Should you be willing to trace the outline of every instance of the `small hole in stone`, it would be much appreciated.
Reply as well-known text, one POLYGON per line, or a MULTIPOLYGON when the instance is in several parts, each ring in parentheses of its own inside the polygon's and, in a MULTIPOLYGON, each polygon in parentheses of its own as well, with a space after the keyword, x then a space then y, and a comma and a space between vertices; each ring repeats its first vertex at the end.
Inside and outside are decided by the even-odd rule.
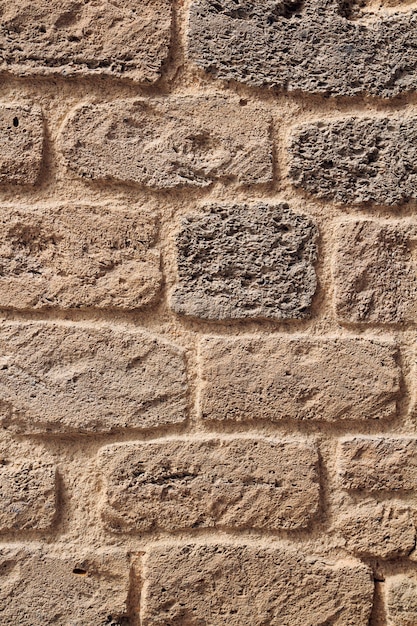
POLYGON ((18 127, 19 125, 19 121, 17 117, 16 116, 13 120, 13 125, 14 127, 18 127))
POLYGON ((240 99, 239 102, 240 106, 246 106, 248 102, 246 99, 240 99))
POLYGON ((87 571, 81 568, 74 568, 73 571, 74 574, 79 575, 86 575, 87 573, 87 571))

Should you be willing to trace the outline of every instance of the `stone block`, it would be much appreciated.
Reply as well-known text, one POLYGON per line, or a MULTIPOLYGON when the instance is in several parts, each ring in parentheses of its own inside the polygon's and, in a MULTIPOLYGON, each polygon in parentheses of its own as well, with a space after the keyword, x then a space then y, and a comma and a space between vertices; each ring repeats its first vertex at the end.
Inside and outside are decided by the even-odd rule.
POLYGON ((44 129, 42 112, 38 106, 34 105, 5 104, 0 106, 0 184, 33 185, 38 181, 41 169, 43 157, 44 129))

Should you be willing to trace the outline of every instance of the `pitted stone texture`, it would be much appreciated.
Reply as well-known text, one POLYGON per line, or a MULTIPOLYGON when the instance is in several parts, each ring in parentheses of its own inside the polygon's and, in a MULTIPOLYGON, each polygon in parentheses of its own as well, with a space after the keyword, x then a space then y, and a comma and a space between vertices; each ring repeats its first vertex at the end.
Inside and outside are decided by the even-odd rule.
POLYGON ((18 461, 12 462, 3 458, 0 462, 0 532, 31 530, 42 530, 50 528, 53 524, 56 513, 57 479, 56 467, 51 464, 38 461, 18 461))
POLYGON ((24 433, 109 431, 127 428, 148 428, 185 421, 186 417, 186 379, 183 352, 180 348, 152 334, 125 329, 117 330, 101 327, 94 328, 77 325, 59 325, 36 323, 3 324, 0 330, 0 389, 1 421, 4 426, 24 433))
MULTIPOLYGON (((367 203, 382 205, 395 206, 417 198, 417 118, 356 118, 352 117, 328 122, 319 122, 303 125, 295 129, 290 141, 290 177, 294 185, 323 198, 334 200, 338 203, 360 205, 367 203)), ((417 10, 416 12, 416 35, 417 33, 417 10)))
POLYGON ((319 558, 281 549, 268 549, 245 546, 217 545, 200 546, 163 546, 153 549, 145 560, 144 577, 146 584, 144 592, 142 626, 198 626, 202 624, 212 624, 218 626, 240 626, 247 624, 253 626, 314 626, 328 624, 335 626, 367 626, 372 604, 373 584, 370 571, 367 566, 354 559, 331 563, 319 558))
POLYGON ((372 19, 356 19, 356 14, 348 17, 349 5, 341 0, 308 0, 301 2, 294 0, 194 0, 191 7, 188 41, 189 55, 196 64, 219 79, 237 81, 251 85, 285 89, 290 92, 299 91, 337 96, 350 96, 364 93, 386 98, 417 89, 417 61, 415 51, 417 44, 417 11, 413 9, 405 13, 383 14, 372 19))
POLYGON ((362 490, 370 492, 379 491, 402 491, 417 490, 417 438, 395 437, 355 437, 350 439, 341 440, 339 446, 338 472, 341 483, 345 489, 354 490, 362 490))
POLYGON ((414 251, 417 239, 417 225, 403 224, 383 224, 371 221, 351 221, 340 224, 338 228, 334 270, 335 288, 335 309, 340 320, 350 322, 370 322, 397 323, 417 320, 417 270, 414 251))
POLYGON ((270 182, 273 176, 272 165, 272 149, 269 137, 270 117, 255 105, 239 106, 239 98, 219 96, 190 96, 148 100, 137 99, 96 105, 88 104, 75 109, 64 128, 61 139, 62 147, 68 167, 79 176, 94 180, 109 180, 140 184, 159 189, 183 186, 205 187, 217 180, 235 180, 244 185, 270 182))
POLYGON ((162 443, 116 444, 102 449, 99 456, 99 465, 106 479, 106 496, 102 516, 107 528, 114 531, 144 531, 156 529, 173 530, 183 528, 210 527, 254 528, 271 530, 301 528, 307 526, 319 507, 318 456, 314 445, 298 441, 279 441, 260 439, 169 440, 162 443))
POLYGON ((398 575, 390 577, 386 580, 387 594, 388 626, 415 626, 417 623, 417 578, 413 578, 399 573, 398 575))
POLYGON ((153 302, 158 294, 161 282, 159 252, 153 248, 155 233, 155 217, 147 213, 113 209, 105 206, 45 206, 34 209, 28 207, 24 209, 2 208, 0 215, 0 307, 17 309, 82 308, 92 307, 103 308, 136 309, 153 302))
POLYGON ((203 419, 244 421, 260 419, 274 421, 291 419, 302 420, 318 420, 332 422, 343 420, 369 420, 393 417, 396 412, 396 400, 399 390, 399 370, 396 364, 396 349, 393 344, 370 340, 329 338, 325 339, 297 337, 292 339, 272 337, 266 339, 253 337, 234 339, 215 337, 203 338, 200 349, 202 386, 200 408, 203 419))
POLYGON ((3 549, 0 553, 1 583, 0 587, 1 623, 23 626, 41 626, 51 624, 58 626, 83 626, 127 623, 128 602, 130 562, 124 555, 92 555, 53 557, 40 551, 14 550, 3 549))
POLYGON ((128 4, 120 0, 60 0, 36 0, 32 2, 24 0, 14 3, 0 0, 1 25, 0 30, 0 69, 23 75, 55 74, 67 76, 76 75, 109 75, 147 83, 156 81, 161 76, 161 68, 168 55, 171 32, 171 0, 130 0, 128 4))
POLYGON ((43 145, 44 137, 43 118, 41 110, 38 106, 8 104, 10 105, 0 105, 0 183, 24 185, 34 185, 39 178, 43 156, 43 145))
POLYGON ((407 556, 413 551, 416 540, 416 532, 410 511, 402 505, 380 504, 373 502, 362 502, 356 508, 353 504, 346 513, 341 515, 336 526, 337 530, 345 537, 347 549, 355 555, 388 558, 394 558, 407 556))
POLYGON ((171 298, 171 306, 176 312, 186 315, 214 320, 254 318, 271 318, 276 319, 303 318, 309 315, 309 310, 317 284, 314 264, 317 254, 316 242, 318 234, 316 227, 310 218, 295 213, 285 204, 273 206, 258 204, 254 205, 215 205, 207 207, 205 213, 183 217, 177 240, 177 261, 179 282, 171 298))

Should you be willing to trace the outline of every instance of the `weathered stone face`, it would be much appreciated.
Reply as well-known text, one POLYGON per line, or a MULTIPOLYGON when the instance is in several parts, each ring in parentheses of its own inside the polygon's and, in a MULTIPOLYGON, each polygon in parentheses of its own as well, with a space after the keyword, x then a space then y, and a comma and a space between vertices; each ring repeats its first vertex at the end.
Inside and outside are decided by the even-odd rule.
POLYGON ((159 189, 181 187, 206 187, 218 180, 236 180, 243 185, 266 183, 272 180, 272 148, 269 136, 270 118, 261 108, 249 104, 241 108, 238 99, 214 95, 194 97, 176 97, 146 100, 140 99, 93 105, 85 105, 73 111, 62 133, 61 143, 68 167, 81 177, 98 181, 112 180, 143 185, 159 189))
POLYGON ((2 410, 2 423, 15 430, 31 433, 38 432, 94 432, 118 430, 128 428, 147 428, 184 421, 186 417, 186 384, 183 353, 178 347, 151 334, 139 331, 118 331, 111 329, 45 324, 18 324, 2 325, 0 332, 1 368, 0 373, 0 399, 2 410))
POLYGON ((246 546, 215 545, 161 546, 150 551, 145 563, 144 576, 147 584, 143 600, 142 626, 181 626, 185 624, 192 626, 208 623, 218 626, 240 626, 244 624, 279 626, 315 625, 329 623, 339 626, 367 626, 372 604, 373 584, 368 567, 353 559, 346 561, 326 563, 320 559, 306 557, 290 550, 257 548, 246 546))
POLYGON ((319 504, 318 457, 315 447, 300 441, 286 442, 264 439, 218 439, 202 441, 172 440, 161 443, 116 444, 100 450, 99 465, 106 479, 106 500, 102 513, 104 522, 108 529, 118 532, 125 531, 173 530, 183 528, 216 527, 224 528, 293 529, 305 527, 317 511, 319 504))
POLYGON ((301 92, 339 96, 366 94, 387 98, 417 89, 417 62, 415 52, 417 41, 417 11, 412 8, 405 13, 381 14, 371 19, 349 14, 350 4, 337 0, 276 1, 272 0, 194 0, 191 6, 188 36, 188 49, 191 60, 219 79, 236 81, 259 87, 281 88, 291 92, 301 92))
POLYGON ((9 104, 0 106, 0 183, 19 185, 34 185, 39 177, 43 159, 44 125, 41 109, 37 105, 9 104))
POLYGON ((0 2, 1 25, 0 30, 0 68, 22 75, 46 74, 65 75, 108 75, 127 78, 140 82, 154 82, 160 77, 161 67, 168 54, 171 32, 171 2, 167 0, 132 0, 127 4, 120 0, 79 1, 75 0, 36 0, 32 2, 25 0, 13 4, 4 0, 0 2))
POLYGON ((339 203, 361 205, 365 203, 393 206, 400 205, 408 200, 417 200, 417 118, 388 118, 350 117, 328 122, 324 121, 303 125, 295 129, 290 139, 289 151, 290 155, 290 177, 294 185, 314 194, 320 198, 330 199, 339 203))
POLYGON ((270 337, 263 339, 257 337, 232 339, 216 337, 209 337, 202 340, 200 350, 202 386, 200 396, 200 411, 203 419, 216 421, 289 420, 317 420, 327 422, 380 419, 391 417, 396 414, 396 397, 399 391, 399 371, 395 361, 396 350, 395 345, 359 339, 307 339, 299 337, 293 339, 270 337))
POLYGON ((388 616, 390 623, 396 626, 414 626, 417 621, 417 579, 400 574, 387 579, 387 594, 388 616))
POLYGON ((158 296, 161 281, 159 251, 153 247, 156 232, 154 216, 143 211, 136 214, 133 210, 114 209, 107 206, 42 206, 33 210, 29 207, 21 210, 3 207, 0 213, 0 306, 15 309, 86 308, 137 309, 154 302, 158 296))
POLYGON ((285 204, 275 205, 257 204, 255 205, 214 205, 205 208, 205 213, 183 217, 177 239, 177 261, 179 281, 171 298, 171 306, 177 313, 211 320, 269 318, 275 319, 302 318, 308 316, 310 307, 317 283, 314 265, 317 254, 317 229, 310 218, 295 213, 285 204))

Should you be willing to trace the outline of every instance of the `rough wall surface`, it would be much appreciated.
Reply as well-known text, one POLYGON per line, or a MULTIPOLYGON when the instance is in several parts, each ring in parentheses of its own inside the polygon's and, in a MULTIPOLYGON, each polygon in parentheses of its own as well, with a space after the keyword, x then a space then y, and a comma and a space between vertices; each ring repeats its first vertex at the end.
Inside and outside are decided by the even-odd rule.
POLYGON ((0 2, 0 414, 0 626, 417 626, 417 4, 412 0, 36 0, 0 2))

